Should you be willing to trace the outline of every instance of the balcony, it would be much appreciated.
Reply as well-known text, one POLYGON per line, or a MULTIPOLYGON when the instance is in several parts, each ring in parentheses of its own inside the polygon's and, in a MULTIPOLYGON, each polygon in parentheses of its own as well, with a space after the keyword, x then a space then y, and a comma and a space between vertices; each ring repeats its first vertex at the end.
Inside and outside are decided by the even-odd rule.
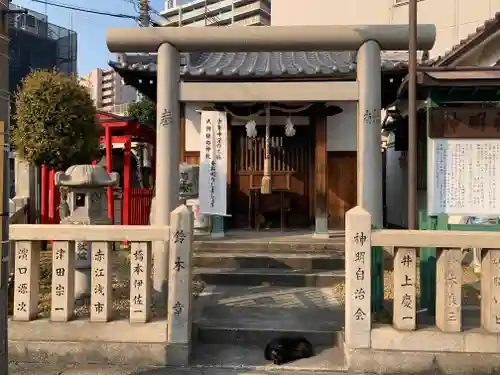
MULTIPOLYGON (((170 10, 162 15, 166 18, 165 26, 175 26, 182 22, 182 25, 190 25, 195 24, 198 26, 205 26, 205 18, 209 19, 215 17, 220 20, 222 25, 226 21, 230 21, 232 17, 232 0, 225 0, 208 6, 206 10, 204 6, 187 11, 182 7, 183 6, 170 10)), ((259 0, 236 0, 234 3, 234 16, 243 16, 247 13, 252 12, 261 12, 264 14, 268 14, 270 20, 270 8, 263 2, 259 0)))

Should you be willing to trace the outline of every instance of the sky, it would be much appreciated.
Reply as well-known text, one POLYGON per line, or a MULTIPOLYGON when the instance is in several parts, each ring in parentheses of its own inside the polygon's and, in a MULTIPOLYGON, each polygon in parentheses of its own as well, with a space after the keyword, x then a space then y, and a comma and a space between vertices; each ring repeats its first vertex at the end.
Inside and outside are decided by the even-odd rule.
MULTIPOLYGON (((133 27, 137 25, 135 21, 131 19, 123 19, 86 13, 82 12, 59 8, 52 6, 34 2, 30 0, 13 0, 14 4, 39 12, 43 14, 47 14, 49 22, 56 25, 75 30, 78 35, 78 74, 83 75, 95 68, 109 68, 107 62, 114 59, 114 55, 107 50, 105 38, 107 28, 122 27, 133 27)), ((128 0, 55 0, 50 2, 106 12, 134 15, 138 14, 133 4, 128 0)), ((150 0, 150 6, 157 11, 162 11, 164 8, 164 0, 150 0)))

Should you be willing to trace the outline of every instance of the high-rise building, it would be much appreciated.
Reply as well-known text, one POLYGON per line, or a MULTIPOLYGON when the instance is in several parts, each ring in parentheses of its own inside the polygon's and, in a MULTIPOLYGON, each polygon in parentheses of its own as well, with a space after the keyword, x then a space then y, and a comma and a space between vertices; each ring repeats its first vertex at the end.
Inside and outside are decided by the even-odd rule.
POLYGON ((182 3, 181 5, 179 0, 166 0, 165 5, 165 9, 161 14, 165 19, 162 26, 224 26, 228 25, 249 26, 268 26, 271 22, 271 0, 196 0, 182 3))
POLYGON ((137 100, 137 92, 135 88, 126 85, 122 82, 122 78, 112 69, 105 70, 97 68, 86 75, 80 78, 80 84, 88 89, 90 95, 94 102, 97 109, 121 115, 125 113, 128 105, 129 104, 137 100))
POLYGON ((77 32, 49 23, 47 17, 40 13, 12 4, 9 4, 10 9, 16 11, 8 14, 9 42, 9 87, 11 94, 32 69, 54 69, 69 74, 77 74, 77 32))
MULTIPOLYGON (((11 99, 24 78, 34 69, 56 70, 68 74, 77 74, 77 32, 49 23, 46 15, 10 3, 8 8, 13 11, 8 14, 8 31, 9 37, 8 52, 9 62, 8 67, 9 75, 2 74, 2 79, 8 78, 8 86, 11 99)), ((14 157, 11 152, 10 194, 12 198, 15 194, 14 157)), ((0 105, 0 113, 6 112, 0 105)), ((0 119, 5 120, 4 116, 0 115, 0 119)))

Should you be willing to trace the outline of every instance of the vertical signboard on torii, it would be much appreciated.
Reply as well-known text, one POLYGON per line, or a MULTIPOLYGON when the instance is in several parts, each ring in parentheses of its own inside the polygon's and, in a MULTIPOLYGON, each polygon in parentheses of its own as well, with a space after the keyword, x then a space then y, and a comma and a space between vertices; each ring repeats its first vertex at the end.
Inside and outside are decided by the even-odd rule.
POLYGON ((225 112, 211 111, 203 111, 201 115, 200 148, 199 192, 200 206, 201 214, 227 216, 227 162, 226 158, 227 152, 227 116, 225 112))

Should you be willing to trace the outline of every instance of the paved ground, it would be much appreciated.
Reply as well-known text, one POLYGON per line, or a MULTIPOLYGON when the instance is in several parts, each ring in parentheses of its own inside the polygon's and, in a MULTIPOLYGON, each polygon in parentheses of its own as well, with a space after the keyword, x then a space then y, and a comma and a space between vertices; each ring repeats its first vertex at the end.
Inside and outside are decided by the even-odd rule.
MULTIPOLYGON (((262 370, 228 369, 212 368, 169 368, 141 369, 130 367, 109 366, 97 365, 82 365, 67 367, 48 364, 42 365, 38 364, 12 363, 9 366, 9 375, 285 375, 289 374, 296 375, 313 375, 315 371, 274 370, 269 372, 262 370)), ((345 375, 345 373, 339 372, 327 372, 323 371, 319 374, 330 375, 345 375)))
POLYGON ((226 286, 219 285, 206 287, 205 293, 209 298, 200 295, 199 302, 203 305, 200 316, 196 319, 198 323, 209 323, 213 326, 220 327, 229 327, 246 329, 255 328, 260 329, 309 331, 310 330, 330 330, 334 331, 342 328, 344 319, 343 308, 333 294, 332 288, 304 287, 280 287, 263 285, 259 286, 226 286))

